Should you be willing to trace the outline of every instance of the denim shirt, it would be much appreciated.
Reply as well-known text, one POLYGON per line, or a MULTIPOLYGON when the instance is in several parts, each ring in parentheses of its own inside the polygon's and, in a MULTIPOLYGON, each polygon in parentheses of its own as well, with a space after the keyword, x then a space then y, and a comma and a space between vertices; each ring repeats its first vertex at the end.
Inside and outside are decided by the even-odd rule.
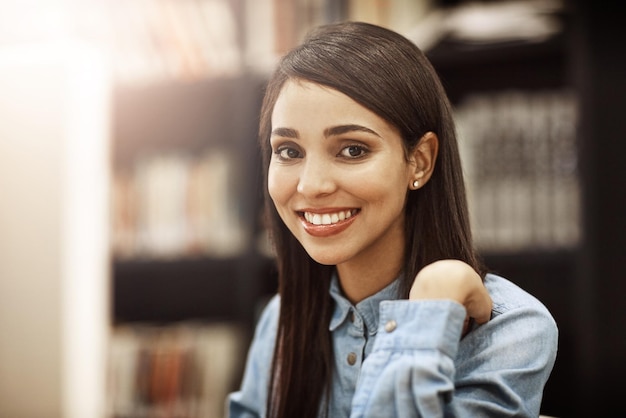
MULTIPOLYGON (((508 280, 489 273, 484 281, 493 302, 492 317, 488 323, 474 327, 465 337, 461 338, 466 311, 462 305, 449 300, 396 300, 397 280, 379 292, 354 306, 342 295, 336 277, 332 281, 330 292, 336 303, 329 327, 332 334, 335 365, 328 416, 332 418, 351 417, 500 417, 511 416, 536 418, 539 414, 543 390, 555 362, 558 342, 558 330, 550 312, 538 300, 508 280)), ((274 347, 280 301, 277 295, 270 302, 261 316, 250 348, 245 372, 240 390, 228 396, 228 409, 230 418, 264 417, 268 382, 274 347)))

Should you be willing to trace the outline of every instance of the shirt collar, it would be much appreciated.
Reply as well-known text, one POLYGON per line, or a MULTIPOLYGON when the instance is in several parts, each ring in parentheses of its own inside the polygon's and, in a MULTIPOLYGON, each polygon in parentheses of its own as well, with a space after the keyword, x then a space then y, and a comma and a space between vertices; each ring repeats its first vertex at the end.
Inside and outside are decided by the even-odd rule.
POLYGON ((366 298, 358 303, 354 306, 342 293, 337 274, 335 272, 332 277, 329 293, 335 301, 335 306, 329 327, 331 332, 336 330, 340 325, 346 321, 351 310, 355 312, 356 322, 363 322, 370 335, 375 334, 378 328, 379 316, 379 303, 385 300, 394 300, 398 298, 398 291, 401 275, 388 285, 377 293, 366 298))

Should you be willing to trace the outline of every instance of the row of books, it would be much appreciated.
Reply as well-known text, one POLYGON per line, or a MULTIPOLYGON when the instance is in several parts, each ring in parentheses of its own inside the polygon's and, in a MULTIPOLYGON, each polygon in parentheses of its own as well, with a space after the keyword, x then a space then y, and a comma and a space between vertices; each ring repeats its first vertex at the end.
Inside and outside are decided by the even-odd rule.
POLYGON ((244 33, 243 51, 245 65, 265 73, 272 71, 278 58, 290 49, 297 45, 311 28, 326 23, 345 19, 346 15, 345 6, 345 0, 245 0, 243 17, 244 33))
POLYGON ((578 116, 576 95, 568 90, 531 92, 510 91, 470 96, 456 108, 456 112, 462 155, 468 186, 471 213, 477 245, 482 249, 500 251, 532 249, 558 249, 575 247, 580 241, 580 192, 576 137, 578 116))
POLYGON ((235 73, 251 68, 263 71, 271 70, 278 57, 299 43, 310 29, 322 24, 342 20, 362 20, 390 27, 402 32, 412 28, 428 9, 428 4, 409 0, 397 0, 393 2, 376 0, 136 0, 131 2, 105 2, 109 20, 107 41, 112 52, 117 81, 122 83, 139 84, 165 80, 192 80, 235 73))
POLYGON ((141 156, 130 168, 114 170, 112 186, 112 253, 117 259, 142 258, 178 258, 188 256, 211 256, 222 257, 240 254, 248 243, 247 228, 241 214, 241 204, 237 194, 238 178, 235 168, 235 159, 229 152, 217 147, 213 147, 197 155, 192 155, 182 152, 160 153, 141 156))
POLYGON ((233 2, 228 0, 136 0, 125 2, 108 2, 109 26, 109 39, 117 80, 121 83, 139 84, 163 80, 190 80, 236 73, 241 69, 242 61, 240 43, 238 39, 238 21, 233 9, 233 2))
POLYGON ((227 323, 195 323, 189 322, 172 325, 125 325, 115 327, 111 337, 107 368, 107 416, 114 418, 198 418, 225 416, 225 406, 228 393, 236 389, 239 383, 242 363, 245 353, 243 333, 239 326, 227 323))
POLYGON ((331 0, 137 0, 130 2, 120 2, 108 3, 107 12, 110 18, 108 39, 118 82, 125 84, 143 84, 165 80, 190 80, 234 74, 250 68, 266 71, 272 68, 278 56, 297 44, 309 29, 320 24, 345 17, 341 1, 331 0))

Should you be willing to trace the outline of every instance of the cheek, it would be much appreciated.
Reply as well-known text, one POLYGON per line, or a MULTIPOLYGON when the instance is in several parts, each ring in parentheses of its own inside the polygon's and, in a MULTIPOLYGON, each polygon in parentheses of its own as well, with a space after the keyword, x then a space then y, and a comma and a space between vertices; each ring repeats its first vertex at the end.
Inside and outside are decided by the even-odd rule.
POLYGON ((285 205, 292 193, 291 190, 295 188, 293 185, 293 180, 282 171, 278 169, 274 169, 270 166, 268 174, 268 191, 271 198, 279 211, 280 211, 280 205, 285 205))
POLYGON ((390 222, 394 222, 404 215, 404 208, 406 203, 407 189, 404 179, 400 176, 378 176, 374 180, 370 181, 368 187, 363 189, 361 196, 367 202, 370 209, 367 213, 375 218, 382 224, 386 225, 390 222))
POLYGON ((370 181, 367 183, 367 187, 363 187, 360 192, 361 198, 377 206, 380 206, 386 210, 396 211, 398 208, 403 206, 406 195, 406 189, 404 182, 396 181, 395 182, 390 179, 385 179, 384 176, 380 176, 374 181, 370 181))
POLYGON ((280 188, 276 178, 276 176, 272 175, 272 174, 271 170, 268 176, 268 190, 270 198, 271 198, 275 205, 277 204, 280 199, 280 188))
POLYGON ((394 167, 389 164, 379 166, 366 172, 362 172, 352 178, 351 184, 354 190, 366 200, 373 201, 386 201, 399 199, 403 201, 408 189, 409 181, 409 176, 408 171, 402 167, 394 167))

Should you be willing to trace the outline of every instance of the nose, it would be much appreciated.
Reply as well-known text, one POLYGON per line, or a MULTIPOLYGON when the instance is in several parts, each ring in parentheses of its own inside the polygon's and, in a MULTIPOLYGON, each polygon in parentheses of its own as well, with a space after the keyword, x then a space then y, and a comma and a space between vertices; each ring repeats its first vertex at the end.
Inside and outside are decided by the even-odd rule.
POLYGON ((308 197, 314 197, 333 193, 336 189, 336 183, 333 174, 332 165, 322 159, 308 156, 302 166, 297 187, 297 192, 308 197))

